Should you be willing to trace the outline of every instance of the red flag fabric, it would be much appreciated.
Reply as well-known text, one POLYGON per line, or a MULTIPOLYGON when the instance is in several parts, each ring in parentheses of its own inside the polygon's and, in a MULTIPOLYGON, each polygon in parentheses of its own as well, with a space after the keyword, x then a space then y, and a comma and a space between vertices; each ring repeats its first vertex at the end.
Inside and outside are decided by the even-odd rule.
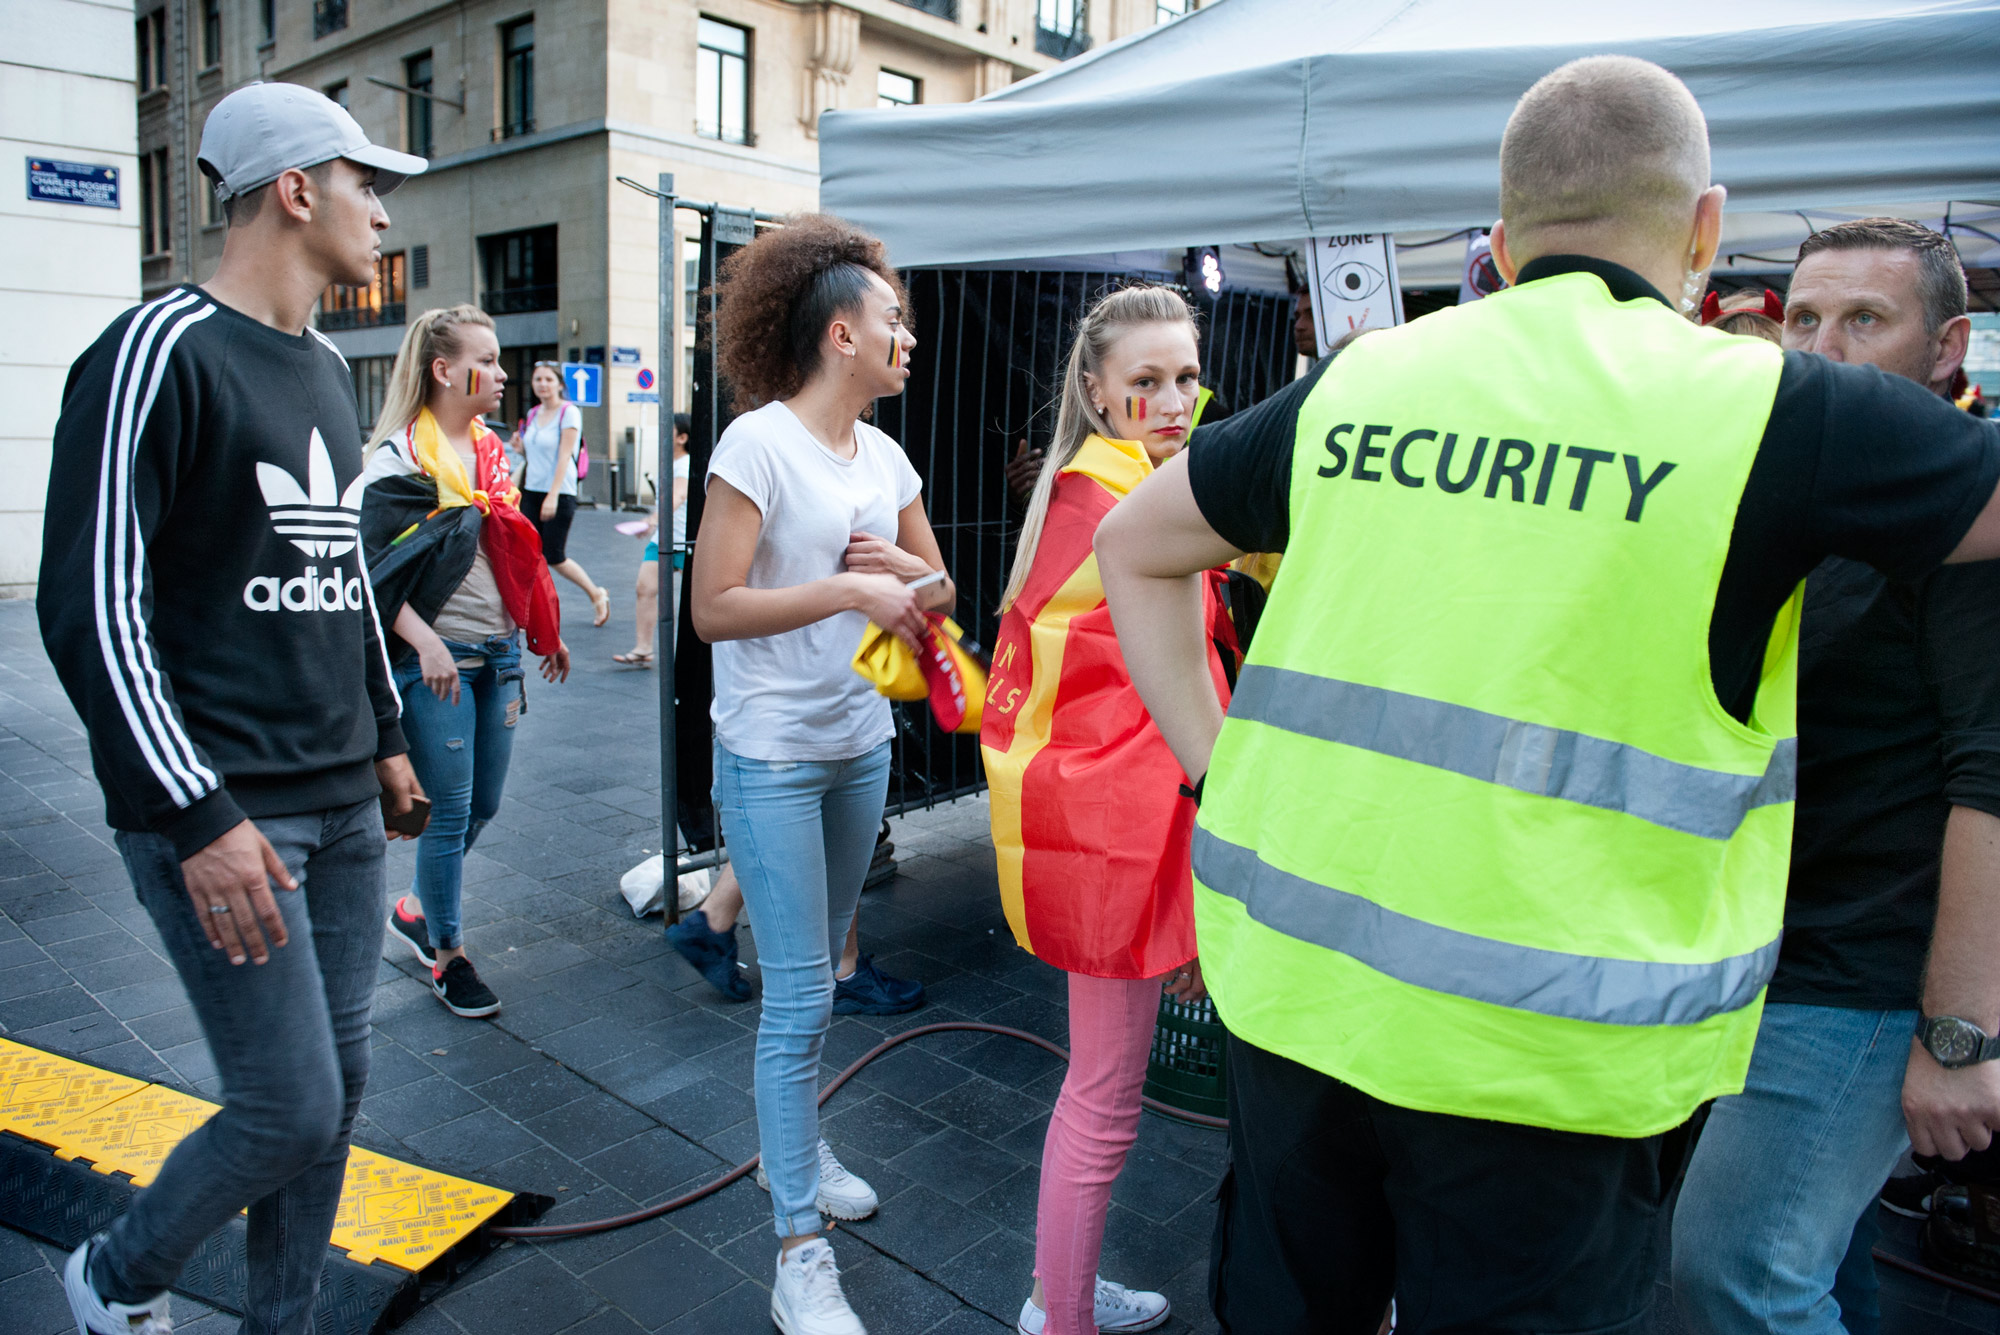
MULTIPOLYGON (((1059 475, 1028 579, 1014 605, 1003 616, 994 648, 981 732, 1003 908, 1019 944, 1056 967, 1101 978, 1155 978, 1195 957, 1189 857, 1196 804, 1180 790, 1186 777, 1133 688, 1116 641, 1091 547, 1097 526, 1116 502, 1152 472, 1152 464, 1139 443, 1092 437, 1059 475)), ((1213 575, 1203 591, 1213 641, 1234 644, 1213 575)), ((1218 697, 1226 705, 1229 692, 1218 652, 1208 663, 1218 697)))

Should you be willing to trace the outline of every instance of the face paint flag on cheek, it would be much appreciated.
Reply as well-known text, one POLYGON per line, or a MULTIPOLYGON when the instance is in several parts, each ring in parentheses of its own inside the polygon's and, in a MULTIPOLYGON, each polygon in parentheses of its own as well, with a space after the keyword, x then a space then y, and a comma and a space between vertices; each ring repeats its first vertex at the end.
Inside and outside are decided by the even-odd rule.
POLYGON ((902 351, 899 340, 892 339, 888 362, 889 367, 896 368, 901 367, 902 351))
POLYGON ((469 397, 476 397, 480 392, 480 376, 477 367, 470 369, 467 380, 467 392, 469 397))
POLYGON ((1128 396, 1125 401, 1127 418, 1132 421, 1144 421, 1147 415, 1147 401, 1144 397, 1128 396))

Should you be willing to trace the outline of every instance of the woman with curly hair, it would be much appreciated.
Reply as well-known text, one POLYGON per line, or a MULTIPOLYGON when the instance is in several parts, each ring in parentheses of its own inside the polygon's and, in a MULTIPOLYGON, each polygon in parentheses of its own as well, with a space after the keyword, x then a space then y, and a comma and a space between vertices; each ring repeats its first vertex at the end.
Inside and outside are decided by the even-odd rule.
POLYGON ((717 443, 710 465, 690 593, 693 628, 714 649, 715 806, 758 940, 765 989, 754 1062, 760 1147, 780 1239, 772 1317, 785 1335, 863 1335, 844 1296, 820 1214, 858 1220, 876 1209, 876 1193, 841 1166, 818 1133, 815 1097, 820 1053, 832 1014, 835 961, 857 905, 885 804, 892 728, 888 704, 849 664, 870 620, 915 645, 926 630, 925 611, 949 606, 956 599, 921 499, 921 483, 897 442, 861 419, 878 397, 902 393, 916 340, 902 322, 908 300, 878 241, 837 218, 809 214, 765 233, 723 265, 717 321, 721 371, 742 411, 717 443))

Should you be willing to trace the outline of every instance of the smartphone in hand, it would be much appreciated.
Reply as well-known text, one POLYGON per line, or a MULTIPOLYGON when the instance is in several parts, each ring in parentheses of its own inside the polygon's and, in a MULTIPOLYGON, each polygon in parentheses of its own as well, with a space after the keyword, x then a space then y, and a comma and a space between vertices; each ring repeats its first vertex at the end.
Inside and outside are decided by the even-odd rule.
POLYGON ((412 838, 420 836, 426 830, 432 807, 431 801, 422 796, 413 797, 410 809, 399 814, 393 810, 393 796, 386 792, 381 795, 384 823, 389 830, 412 838))

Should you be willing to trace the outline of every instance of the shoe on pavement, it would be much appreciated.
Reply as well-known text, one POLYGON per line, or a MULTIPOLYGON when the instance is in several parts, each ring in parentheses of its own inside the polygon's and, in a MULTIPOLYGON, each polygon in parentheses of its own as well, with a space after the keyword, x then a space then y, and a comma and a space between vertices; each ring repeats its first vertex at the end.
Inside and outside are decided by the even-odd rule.
MULTIPOLYGON (((816 1206, 821 1213, 840 1220, 855 1221, 869 1218, 879 1206, 878 1195, 868 1183, 844 1167, 824 1139, 818 1141, 819 1173, 816 1206)), ((755 1174, 757 1185, 765 1191, 770 1190, 768 1177, 761 1162, 755 1174)))
POLYGON ((1944 1182, 1936 1173, 1921 1172, 1916 1174, 1888 1179, 1879 1195, 1881 1205, 1898 1215, 1915 1219, 1926 1219, 1931 1213, 1933 1192, 1944 1182))
POLYGON ((859 954, 855 971, 846 979, 836 978, 833 1013, 840 1014, 896 1015, 916 1009, 924 1003, 924 985, 920 982, 895 978, 879 971, 869 954, 859 954))
POLYGON ((1990 1293, 2000 1288, 2000 1191, 1986 1187, 1940 1181, 1931 1196, 1932 1209, 1924 1227, 1921 1255, 1926 1265, 1990 1293))
POLYGON ((818 1238, 779 1254, 771 1306, 771 1317, 783 1335, 866 1335, 865 1327, 853 1312, 842 1292, 833 1251, 826 1239, 818 1238))
POLYGON ((410 915, 406 907, 407 895, 398 898, 387 921, 388 928, 410 947, 418 960, 427 968, 436 969, 436 961, 433 949, 428 939, 426 919, 420 914, 410 915))
POLYGON ((64 1269, 64 1291, 80 1335, 172 1335, 169 1294, 164 1291, 145 1304, 131 1305, 108 1302, 97 1295, 88 1278, 89 1255, 105 1236, 101 1233, 89 1239, 72 1253, 64 1269))
POLYGON ((711 928, 705 914, 697 911, 689 914, 666 930, 667 939, 677 952, 730 1002, 743 1002, 750 999, 753 991, 738 967, 737 942, 734 930, 719 932, 711 928))
POLYGON ((501 1008, 501 1001, 481 980, 469 959, 462 955, 453 958, 443 969, 433 969, 432 990, 441 1002, 456 1015, 468 1018, 483 1018, 498 1013, 501 1008))
MULTIPOLYGON (((1170 1303, 1164 1295, 1155 1292, 1131 1290, 1122 1285, 1105 1280, 1100 1276, 1096 1281, 1094 1300, 1094 1322, 1101 1335, 1125 1335, 1152 1330, 1165 1323, 1171 1312, 1170 1303)), ((1035 1305, 1031 1295, 1024 1303, 1017 1325, 1018 1335, 1042 1335, 1046 1318, 1044 1309, 1035 1305)))

